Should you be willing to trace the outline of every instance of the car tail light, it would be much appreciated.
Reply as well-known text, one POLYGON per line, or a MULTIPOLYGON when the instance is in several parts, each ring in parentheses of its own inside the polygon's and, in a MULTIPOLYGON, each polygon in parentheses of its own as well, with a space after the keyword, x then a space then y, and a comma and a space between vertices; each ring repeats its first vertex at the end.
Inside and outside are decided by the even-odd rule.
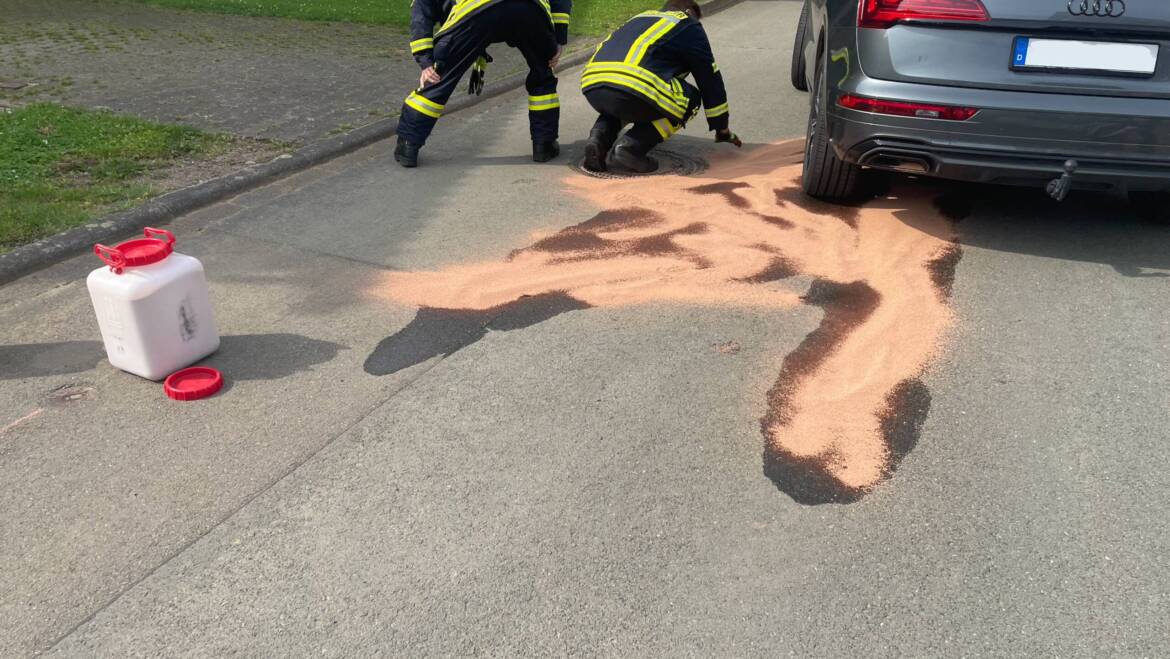
POLYGON ((849 109, 880 114, 957 121, 966 121, 979 112, 978 108, 952 106, 885 100, 860 97, 848 94, 838 97, 837 104, 842 107, 849 109))
POLYGON ((858 25, 867 28, 885 29, 903 21, 921 20, 936 21, 988 21, 989 16, 981 0, 861 0, 858 25))

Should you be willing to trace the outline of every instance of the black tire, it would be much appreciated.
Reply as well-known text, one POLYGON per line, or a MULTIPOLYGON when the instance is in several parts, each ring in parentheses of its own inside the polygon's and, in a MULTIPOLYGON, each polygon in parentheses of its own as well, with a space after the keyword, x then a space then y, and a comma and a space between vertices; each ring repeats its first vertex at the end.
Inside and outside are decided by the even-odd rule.
POLYGON ((800 15, 791 60, 791 82, 794 88, 800 91, 809 91, 806 75, 806 59, 804 55, 804 47, 807 40, 809 17, 809 4, 804 2, 800 15))
POLYGON ((832 202, 850 201, 856 199, 861 188, 861 167, 838 158, 830 143, 825 118, 827 110, 826 60, 822 57, 818 62, 811 96, 805 153, 801 182, 804 192, 814 198, 832 202))

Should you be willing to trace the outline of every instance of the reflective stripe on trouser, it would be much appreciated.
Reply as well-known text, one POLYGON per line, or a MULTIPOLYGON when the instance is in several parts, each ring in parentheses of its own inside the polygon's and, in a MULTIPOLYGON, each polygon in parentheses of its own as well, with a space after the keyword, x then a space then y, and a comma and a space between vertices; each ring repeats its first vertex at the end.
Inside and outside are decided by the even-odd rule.
MULTIPOLYGON (((531 2, 517 3, 505 2, 490 6, 462 21, 450 31, 435 39, 434 58, 441 77, 440 82, 412 92, 404 101, 398 127, 398 137, 420 146, 425 144, 448 101, 459 85, 462 77, 490 44, 504 41, 520 50, 530 68, 526 84, 530 97, 544 99, 557 93, 557 79, 547 64, 558 48, 545 9, 531 2)), ((529 112, 533 140, 556 140, 559 121, 559 103, 550 104, 542 100, 550 109, 529 112)))
POLYGON ((558 80, 546 64, 542 69, 532 68, 526 80, 531 139, 535 142, 550 142, 557 139, 559 135, 560 104, 557 89, 558 80))
POLYGON ((560 107, 559 98, 556 93, 544 95, 529 96, 528 107, 529 111, 542 111, 555 109, 560 107))
POLYGON ((398 133, 399 137, 411 143, 421 146, 425 144, 436 123, 442 115, 448 100, 459 83, 463 71, 459 71, 458 75, 451 72, 443 77, 439 83, 411 92, 404 101, 399 121, 398 133))
POLYGON ((656 146, 662 143, 681 130, 685 123, 697 114, 701 103, 701 95, 698 89, 689 83, 683 81, 683 90, 688 100, 687 108, 682 121, 671 117, 665 117, 649 122, 635 123, 626 134, 635 144, 635 149, 640 155, 644 155, 656 146))
POLYGON ((676 133, 682 128, 681 124, 678 125, 674 124, 666 119, 660 119, 651 123, 664 141, 668 139, 676 133))
POLYGON ((410 94, 405 100, 405 104, 409 107, 427 116, 437 120, 441 117, 446 105, 433 102, 424 96, 417 91, 410 94))

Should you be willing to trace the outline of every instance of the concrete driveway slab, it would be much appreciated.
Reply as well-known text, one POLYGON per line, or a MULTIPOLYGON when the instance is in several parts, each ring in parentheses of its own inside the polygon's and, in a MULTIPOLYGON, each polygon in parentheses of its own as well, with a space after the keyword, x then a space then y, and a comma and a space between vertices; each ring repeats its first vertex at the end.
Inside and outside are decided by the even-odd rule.
MULTIPOLYGON (((565 165, 529 166, 521 94, 513 94, 445 119, 416 172, 395 169, 382 144, 177 222, 182 245, 208 265, 226 346, 211 362, 240 375, 229 391, 198 406, 171 404, 155 386, 112 371, 101 360, 80 281, 90 262, 76 259, 0 291, 0 355, 19 355, 21 367, 0 366, 0 468, 2 518, 20 531, 0 539, 0 558, 20 568, 0 575, 6 648, 64 656, 484 654, 937 656, 1166 655, 1167 590, 1167 411, 1166 229, 1141 224, 1116 200, 1087 198, 1061 207, 1039 193, 901 181, 863 210, 831 212, 792 195, 711 178, 703 190, 727 211, 699 218, 709 226, 654 243, 658 250, 707 249, 764 200, 781 209, 763 223, 804 222, 766 235, 780 253, 818 235, 843 237, 822 260, 851 273, 860 257, 894 261, 887 273, 919 272, 897 262, 898 237, 946 242, 956 233, 963 254, 949 283, 952 323, 921 380, 920 427, 893 474, 849 504, 810 505, 765 473, 766 419, 779 373, 818 342, 833 304, 815 305, 826 284, 776 268, 752 285, 793 305, 772 307, 688 302, 589 304, 631 280, 621 259, 573 296, 517 298, 515 305, 420 309, 378 288, 398 276, 441 277, 486 264, 515 264, 567 241, 602 238, 626 251, 643 226, 600 213, 594 198, 563 194, 576 180, 565 165), (865 230, 890 231, 889 249, 861 250, 865 230), (957 223, 941 223, 914 200, 937 198, 957 223), (419 359, 372 359, 389 340, 419 359), (153 425, 133 432, 123 420, 148 413, 153 425)), ((749 2, 706 21, 731 90, 734 128, 758 148, 726 155, 695 125, 670 148, 720 164, 761 157, 761 145, 803 135, 806 98, 782 87, 798 2, 749 2)), ((564 80, 566 146, 588 129, 589 115, 567 84, 564 80)), ((911 309, 887 327, 921 326, 925 318, 911 309)), ((451 298, 473 297, 481 283, 473 278, 451 298)), ((647 178, 645 197, 673 183, 647 178)))

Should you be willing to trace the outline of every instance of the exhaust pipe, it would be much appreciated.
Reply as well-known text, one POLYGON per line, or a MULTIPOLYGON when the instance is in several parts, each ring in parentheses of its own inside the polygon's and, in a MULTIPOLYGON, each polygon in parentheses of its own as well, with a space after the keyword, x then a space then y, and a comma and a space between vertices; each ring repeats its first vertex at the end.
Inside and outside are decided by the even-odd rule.
POLYGON ((932 164, 928 158, 918 154, 884 150, 868 153, 861 160, 860 165, 886 170, 890 170, 913 174, 928 174, 932 169, 932 164))

